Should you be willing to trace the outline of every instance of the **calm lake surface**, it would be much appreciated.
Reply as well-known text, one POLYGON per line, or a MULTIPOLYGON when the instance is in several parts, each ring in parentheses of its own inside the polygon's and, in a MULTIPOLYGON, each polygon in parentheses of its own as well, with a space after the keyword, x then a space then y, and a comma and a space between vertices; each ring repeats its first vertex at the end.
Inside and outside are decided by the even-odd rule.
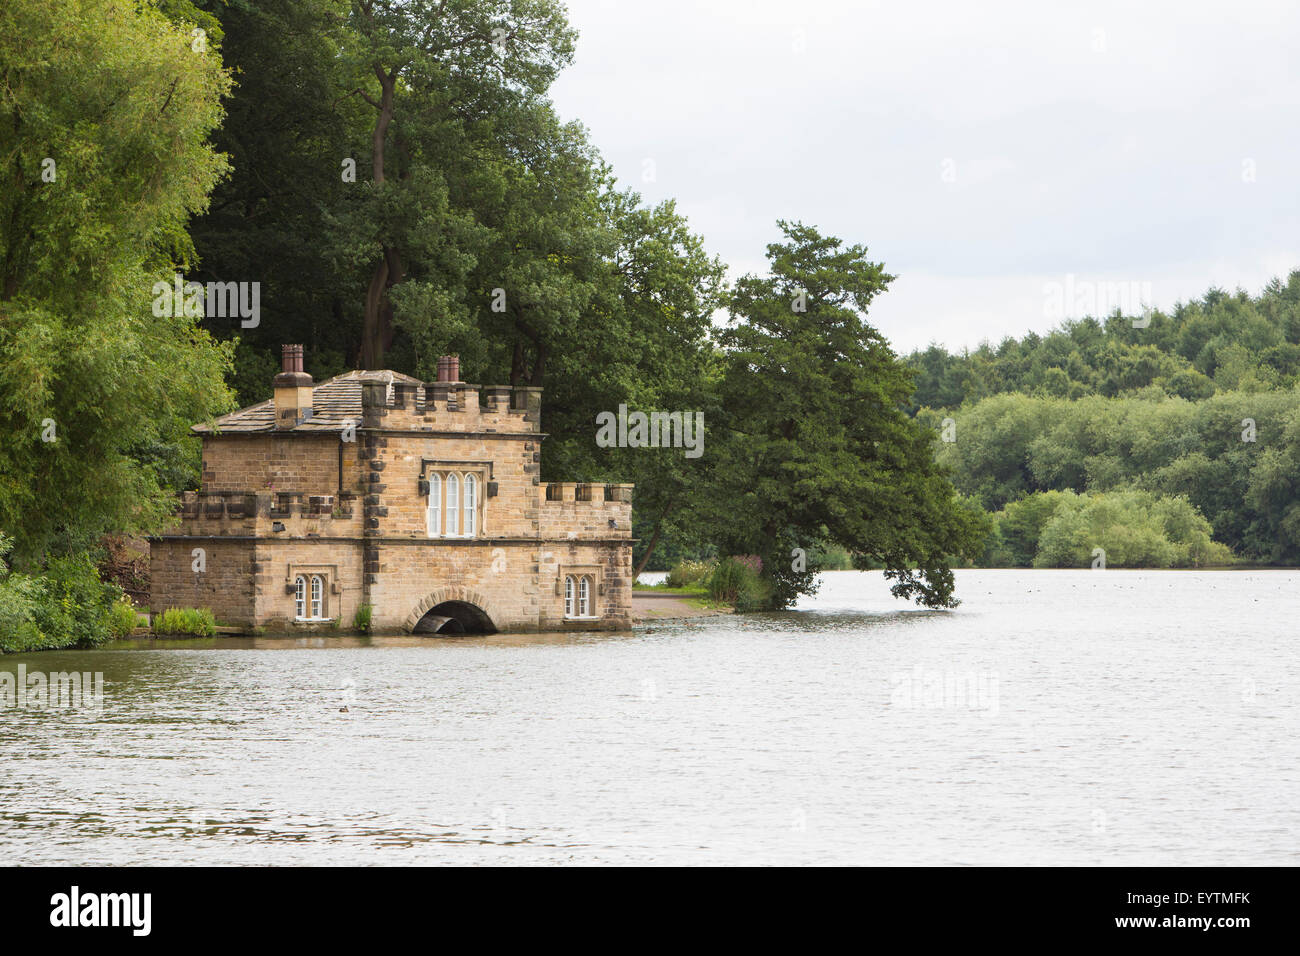
POLYGON ((659 623, 629 634, 413 638, 220 639, 198 642, 142 641, 99 650, 0 657, 0 670, 104 672, 102 710, 0 709, 0 864, 833 863, 866 864, 1294 864, 1300 862, 1300 709, 1296 639, 1300 610, 1300 573, 1147 571, 958 571, 959 609, 928 613, 892 599, 879 573, 826 574, 821 592, 790 613, 659 623))

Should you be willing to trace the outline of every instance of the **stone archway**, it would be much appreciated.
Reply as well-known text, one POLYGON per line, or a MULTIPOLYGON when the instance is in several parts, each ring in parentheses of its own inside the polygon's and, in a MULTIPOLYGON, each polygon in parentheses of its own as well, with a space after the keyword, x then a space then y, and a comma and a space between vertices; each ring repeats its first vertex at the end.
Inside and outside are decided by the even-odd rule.
MULTIPOLYGON (((437 589, 420 601, 404 622, 404 629, 409 633, 413 633, 426 615, 441 616, 451 620, 460 628, 459 632, 472 631, 491 633, 497 630, 496 623, 500 618, 495 610, 482 594, 469 588, 451 586, 437 589)), ((443 630, 443 634, 458 632, 454 625, 443 630)))

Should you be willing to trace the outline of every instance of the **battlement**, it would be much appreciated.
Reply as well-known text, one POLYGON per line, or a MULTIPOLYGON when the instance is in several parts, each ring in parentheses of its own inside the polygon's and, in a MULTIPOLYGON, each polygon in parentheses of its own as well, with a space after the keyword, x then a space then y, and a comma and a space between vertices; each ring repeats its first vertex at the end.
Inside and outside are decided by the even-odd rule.
POLYGON ((631 503, 634 484, 581 483, 573 482, 538 483, 541 500, 545 503, 571 502, 596 504, 615 503, 631 503))
POLYGON ((543 538, 570 539, 596 537, 625 537, 631 539, 631 505, 633 484, 623 484, 558 482, 538 484, 538 503, 539 535, 543 538))
POLYGON ((281 535, 287 537, 339 536, 361 535, 362 510, 358 505, 356 494, 315 495, 292 492, 249 492, 241 491, 195 492, 184 492, 177 509, 178 526, 172 529, 172 534, 202 536, 222 535, 263 537, 281 535))
POLYGON ((396 430, 519 433, 538 432, 540 428, 540 389, 528 387, 482 386, 458 382, 423 383, 367 381, 362 385, 361 404, 361 425, 365 428, 396 430))

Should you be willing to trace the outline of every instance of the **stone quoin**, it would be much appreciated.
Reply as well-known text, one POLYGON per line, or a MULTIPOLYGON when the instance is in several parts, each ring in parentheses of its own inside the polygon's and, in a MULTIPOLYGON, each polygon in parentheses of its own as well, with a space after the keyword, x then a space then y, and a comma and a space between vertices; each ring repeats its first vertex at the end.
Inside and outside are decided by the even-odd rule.
POLYGON ((303 370, 301 345, 285 345, 272 399, 192 428, 203 439, 201 489, 183 494, 176 527, 151 541, 152 608, 208 607, 221 624, 278 632, 338 626, 347 631, 364 605, 371 609, 371 630, 380 633, 623 629, 631 626, 632 545, 630 484, 541 483, 540 388, 478 385, 460 383, 457 356, 439 359, 437 382, 429 383, 392 371, 353 371, 317 384, 303 370))

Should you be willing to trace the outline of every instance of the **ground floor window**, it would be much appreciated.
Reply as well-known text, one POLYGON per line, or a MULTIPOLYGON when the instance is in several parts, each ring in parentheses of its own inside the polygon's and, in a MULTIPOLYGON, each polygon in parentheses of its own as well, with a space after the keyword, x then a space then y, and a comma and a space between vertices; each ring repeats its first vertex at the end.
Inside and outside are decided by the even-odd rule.
POLYGON ((295 580, 295 619, 299 621, 317 621, 326 619, 325 606, 325 584, 323 576, 316 574, 311 575, 298 575, 295 580))
POLYGON ((566 575, 564 579, 565 618, 587 618, 595 616, 592 599, 593 595, 593 583, 591 575, 566 575))

